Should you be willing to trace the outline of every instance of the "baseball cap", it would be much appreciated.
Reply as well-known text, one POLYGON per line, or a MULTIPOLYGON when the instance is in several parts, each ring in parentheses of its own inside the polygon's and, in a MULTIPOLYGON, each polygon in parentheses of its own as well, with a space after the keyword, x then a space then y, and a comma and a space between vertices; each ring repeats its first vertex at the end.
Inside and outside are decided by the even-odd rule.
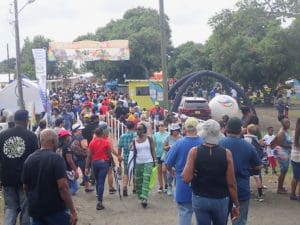
POLYGON ((14 115, 14 121, 24 121, 29 119, 29 112, 27 110, 19 109, 21 110, 17 110, 14 115))
POLYGON ((199 123, 197 119, 193 117, 191 117, 187 118, 187 120, 185 121, 185 125, 183 125, 187 128, 192 128, 192 127, 196 129, 197 129, 197 127, 199 123))
POLYGON ((62 129, 61 129, 58 134, 59 137, 72 136, 70 132, 68 130, 62 129))
POLYGON ((103 121, 99 122, 99 128, 103 130, 107 130, 106 129, 110 130, 110 129, 107 123, 103 121))
POLYGON ((77 129, 81 130, 85 128, 85 127, 78 123, 74 124, 72 126, 72 131, 76 131, 77 129))
POLYGON ((235 117, 233 117, 229 119, 227 123, 227 132, 230 133, 235 134, 239 134, 241 132, 242 122, 239 118, 235 117))

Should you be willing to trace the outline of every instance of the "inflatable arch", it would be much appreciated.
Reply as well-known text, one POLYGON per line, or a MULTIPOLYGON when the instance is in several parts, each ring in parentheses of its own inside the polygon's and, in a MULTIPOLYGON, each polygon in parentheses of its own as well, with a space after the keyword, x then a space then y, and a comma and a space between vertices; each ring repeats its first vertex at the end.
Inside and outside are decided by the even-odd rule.
POLYGON ((227 93, 228 93, 231 87, 235 89, 237 91, 239 98, 243 100, 243 105, 247 106, 251 109, 252 113, 256 114, 256 112, 253 106, 253 105, 249 99, 244 93, 244 92, 236 83, 222 75, 218 73, 210 71, 201 71, 197 72, 194 72, 187 75, 186 75, 176 82, 171 88, 168 93, 168 98, 170 99, 174 99, 173 106, 172 104, 171 111, 173 112, 177 112, 181 99, 184 93, 189 86, 194 82, 198 80, 202 77, 207 77, 214 78, 222 84, 227 93))

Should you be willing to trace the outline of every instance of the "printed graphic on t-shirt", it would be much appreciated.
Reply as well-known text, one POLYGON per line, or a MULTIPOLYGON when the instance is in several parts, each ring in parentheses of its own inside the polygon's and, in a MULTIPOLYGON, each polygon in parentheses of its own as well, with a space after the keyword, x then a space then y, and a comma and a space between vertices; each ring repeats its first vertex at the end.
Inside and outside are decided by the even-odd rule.
POLYGON ((25 142, 22 138, 17 136, 12 136, 14 137, 11 137, 6 140, 5 141, 3 147, 3 151, 5 155, 9 158, 18 158, 22 156, 24 154, 25 150, 25 142))

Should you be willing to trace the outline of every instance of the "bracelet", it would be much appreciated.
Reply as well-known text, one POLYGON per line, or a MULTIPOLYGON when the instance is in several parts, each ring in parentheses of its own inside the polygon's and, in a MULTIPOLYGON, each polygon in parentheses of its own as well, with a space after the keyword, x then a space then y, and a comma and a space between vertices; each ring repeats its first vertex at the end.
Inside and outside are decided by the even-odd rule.
POLYGON ((239 209, 241 207, 238 205, 233 204, 232 207, 232 208, 239 209))

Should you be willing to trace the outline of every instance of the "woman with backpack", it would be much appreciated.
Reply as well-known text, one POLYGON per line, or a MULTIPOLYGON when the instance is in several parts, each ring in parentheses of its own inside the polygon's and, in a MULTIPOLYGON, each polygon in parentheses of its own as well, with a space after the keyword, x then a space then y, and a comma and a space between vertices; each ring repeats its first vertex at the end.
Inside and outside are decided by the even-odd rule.
POLYGON ((59 148, 61 148, 61 153, 66 163, 67 173, 67 177, 70 189, 71 195, 75 195, 79 188, 77 181, 77 180, 79 176, 76 165, 75 166, 74 159, 74 153, 71 148, 70 143, 71 145, 71 138, 72 134, 67 130, 63 129, 61 129, 58 134, 59 138, 59 148))

